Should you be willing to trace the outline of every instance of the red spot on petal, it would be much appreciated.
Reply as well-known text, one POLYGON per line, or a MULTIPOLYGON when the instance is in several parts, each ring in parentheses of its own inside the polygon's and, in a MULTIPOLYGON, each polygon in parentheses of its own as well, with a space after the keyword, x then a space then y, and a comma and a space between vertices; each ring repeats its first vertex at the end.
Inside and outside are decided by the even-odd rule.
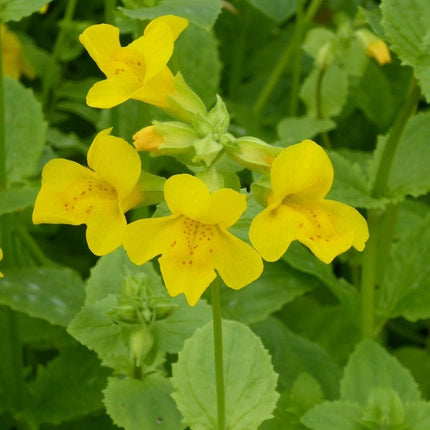
POLYGON ((299 228, 302 228, 303 227, 303 223, 300 223, 299 228))
POLYGON ((192 264, 192 260, 188 260, 190 261, 187 263, 192 264))
POLYGON ((312 237, 308 238, 313 241, 315 239, 312 237))
POLYGON ((171 245, 171 247, 174 247, 175 246, 177 242, 175 240, 171 245))

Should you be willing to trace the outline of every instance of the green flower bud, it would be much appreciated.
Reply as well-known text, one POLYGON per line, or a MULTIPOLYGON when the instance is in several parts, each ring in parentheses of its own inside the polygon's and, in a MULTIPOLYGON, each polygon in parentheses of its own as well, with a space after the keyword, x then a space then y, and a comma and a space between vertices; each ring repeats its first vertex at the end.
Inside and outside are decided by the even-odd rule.
POLYGON ((142 326, 131 331, 129 335, 129 339, 130 353, 131 357, 136 364, 136 366, 141 366, 146 356, 152 348, 154 341, 153 337, 148 327, 142 326))
POLYGON ((222 145, 213 139, 212 135, 209 134, 205 137, 201 139, 194 142, 194 148, 196 154, 192 160, 195 164, 200 161, 203 161, 205 165, 209 167, 218 155, 223 149, 223 145, 222 145))

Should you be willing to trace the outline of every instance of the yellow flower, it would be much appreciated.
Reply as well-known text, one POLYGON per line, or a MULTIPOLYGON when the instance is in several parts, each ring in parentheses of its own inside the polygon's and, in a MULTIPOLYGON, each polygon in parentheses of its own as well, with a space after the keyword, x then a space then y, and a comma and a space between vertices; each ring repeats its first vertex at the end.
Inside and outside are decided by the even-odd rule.
POLYGON ((22 73, 29 78, 34 78, 34 72, 30 66, 25 61, 22 56, 21 49, 21 43, 15 34, 8 29, 6 25, 2 24, 0 29, 1 33, 1 51, 3 67, 3 75, 18 80, 22 73))
MULTIPOLYGON (((3 258, 3 252, 1 248, 0 249, 0 262, 3 258)), ((4 276, 0 271, 0 278, 4 276)))
POLYGON ((133 142, 135 147, 137 151, 147 151, 156 153, 160 153, 159 147, 164 141, 163 137, 157 133, 155 126, 148 126, 143 128, 137 132, 133 136, 133 142))
POLYGON ((390 52, 386 44, 383 40, 379 39, 378 40, 368 45, 365 52, 370 57, 374 58, 381 66, 388 63, 391 63, 391 57, 390 52))
POLYGON ((99 133, 94 140, 87 155, 89 169, 67 159, 55 159, 48 162, 44 167, 42 174, 42 186, 36 200, 33 215, 34 224, 45 223, 56 223, 76 225, 87 224, 86 237, 89 248, 95 255, 104 255, 114 250, 122 244, 127 223, 124 213, 139 203, 141 196, 137 184, 141 170, 140 158, 135 149, 122 139, 109 135, 110 128, 99 133))
POLYGON ((251 242, 266 261, 274 261, 280 258, 286 251, 292 241, 298 240, 305 245, 323 262, 329 263, 338 255, 346 251, 352 246, 359 251, 363 250, 369 234, 366 221, 357 210, 345 204, 324 199, 331 187, 334 173, 330 159, 321 147, 311 140, 306 140, 298 144, 285 148, 274 161, 271 170, 271 190, 267 198, 267 208, 255 217, 251 224, 249 233, 251 242))
POLYGON ((131 98, 145 102, 163 108, 168 107, 167 96, 174 93, 175 89, 174 78, 167 64, 173 52, 175 40, 188 24, 186 19, 170 15, 155 19, 149 23, 145 30, 144 35, 125 47, 121 47, 119 39, 119 28, 106 24, 94 25, 88 28, 80 35, 79 39, 102 72, 106 75, 107 79, 96 83, 89 91, 87 97, 87 104, 92 107, 103 108, 111 108, 131 98))
POLYGON ((184 293, 190 305, 194 306, 205 290, 216 277, 215 269, 227 286, 234 289, 240 289, 258 278, 262 272, 263 266, 260 256, 251 246, 231 234, 227 229, 237 221, 246 208, 246 197, 231 189, 220 189, 211 194, 202 180, 187 174, 173 176, 166 181, 164 191, 166 203, 173 215, 160 218, 144 219, 132 223, 128 226, 124 246, 131 260, 137 264, 143 264, 161 253, 159 260, 162 275, 169 294, 173 296, 184 293))

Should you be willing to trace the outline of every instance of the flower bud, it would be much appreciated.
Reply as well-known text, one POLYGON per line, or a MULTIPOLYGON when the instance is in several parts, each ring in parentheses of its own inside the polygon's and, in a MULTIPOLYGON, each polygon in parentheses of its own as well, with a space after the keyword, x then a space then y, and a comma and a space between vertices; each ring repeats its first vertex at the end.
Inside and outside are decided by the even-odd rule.
POLYGON ((136 366, 140 366, 151 349, 153 345, 154 341, 153 337, 148 327, 142 326, 131 331, 129 336, 130 354, 132 358, 136 364, 136 366))
POLYGON ((227 147, 227 153, 231 158, 240 164, 250 169, 263 173, 269 173, 271 165, 276 156, 281 152, 282 148, 272 146, 257 138, 253 137, 242 137, 237 139, 231 146, 227 147))
POLYGON ((356 31, 356 35, 365 50, 366 55, 373 58, 377 61, 379 65, 383 65, 391 62, 391 57, 390 52, 387 45, 383 40, 379 38, 368 29, 361 29, 356 31))
POLYGON ((195 141, 194 146, 195 152, 196 154, 192 160, 194 163, 198 163, 199 161, 203 161, 206 166, 209 167, 223 149, 223 145, 214 140, 211 133, 203 138, 195 141))
POLYGON ((147 151, 156 153, 160 152, 159 147, 163 142, 163 137, 156 132, 156 128, 152 125, 153 126, 148 126, 143 128, 137 132, 133 136, 133 143, 137 151, 147 151))

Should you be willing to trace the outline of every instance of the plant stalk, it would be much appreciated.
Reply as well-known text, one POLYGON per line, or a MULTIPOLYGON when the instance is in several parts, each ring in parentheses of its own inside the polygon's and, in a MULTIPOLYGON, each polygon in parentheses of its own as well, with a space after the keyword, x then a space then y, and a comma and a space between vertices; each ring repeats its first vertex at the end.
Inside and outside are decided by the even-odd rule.
POLYGON ((215 368, 217 402, 217 430, 225 430, 225 399, 224 380, 223 357, 222 326, 220 291, 220 285, 217 277, 211 285, 212 310, 213 322, 214 348, 215 368))
MULTIPOLYGON (((269 77, 256 100, 253 107, 253 112, 257 115, 261 113, 265 106, 289 61, 295 50, 296 45, 300 44, 301 40, 299 39, 300 33, 296 31, 291 41, 287 46, 273 69, 269 77)), ((303 20, 303 28, 310 24, 321 6, 322 0, 312 0, 308 7, 303 20)))
POLYGON ((1 30, 2 22, 0 19, 0 189, 6 188, 6 184, 7 180, 6 175, 6 141, 5 118, 4 90, 3 72, 3 68, 2 49, 1 50, 2 43, 1 30))

